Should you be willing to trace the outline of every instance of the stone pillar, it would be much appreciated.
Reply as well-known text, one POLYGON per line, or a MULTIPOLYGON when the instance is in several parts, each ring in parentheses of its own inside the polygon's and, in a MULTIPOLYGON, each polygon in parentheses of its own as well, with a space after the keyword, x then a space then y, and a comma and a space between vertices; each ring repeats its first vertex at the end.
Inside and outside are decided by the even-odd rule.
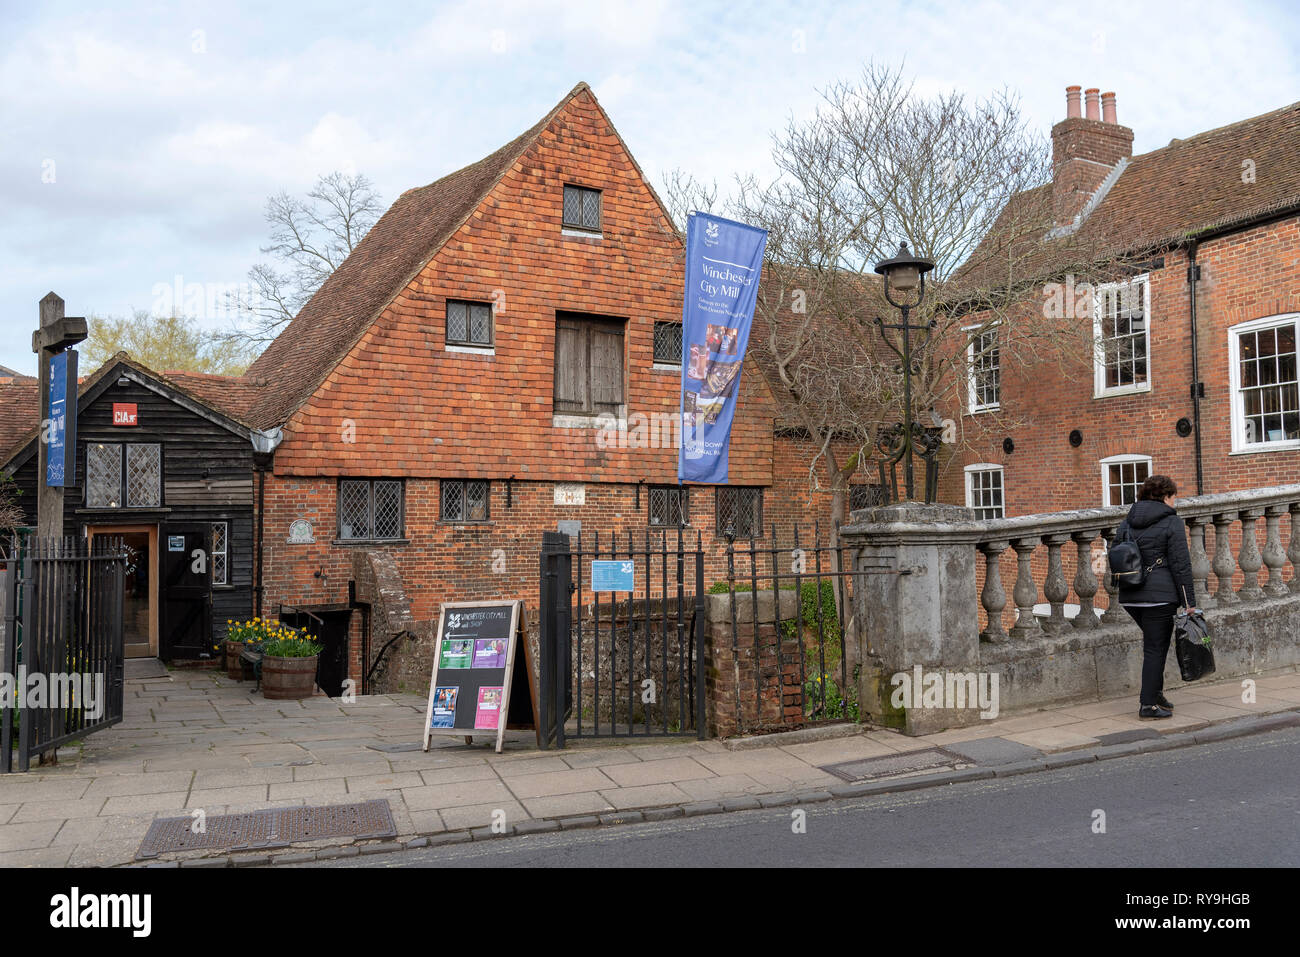
POLYGON ((1061 547, 1071 539, 1068 533, 1045 536, 1044 541, 1049 548, 1048 570, 1044 585, 1044 595, 1050 604, 1050 616, 1043 626, 1045 631, 1051 634, 1061 634, 1069 624, 1064 614, 1064 604, 1069 596, 1069 584, 1065 578, 1061 556, 1061 547))
POLYGON ((1208 516, 1195 516, 1188 520, 1190 532, 1189 541, 1193 580, 1199 602, 1206 603, 1209 597, 1208 578, 1212 568, 1205 546, 1205 532, 1210 520, 1208 516))
POLYGON ((1114 582, 1109 570, 1107 557, 1118 529, 1109 528, 1102 531, 1105 549, 1103 560, 1102 584, 1108 596, 1108 606, 1101 619, 1102 624, 1126 623, 1131 620, 1118 600, 1118 587, 1114 582))
POLYGON ((1232 588, 1232 580, 1236 570, 1236 565, 1231 551, 1230 540, 1230 530, 1236 515, 1230 513, 1214 515, 1213 522, 1215 529, 1215 555, 1212 567, 1216 577, 1216 589, 1214 597, 1215 606, 1220 607, 1235 604, 1240 600, 1232 588))
POLYGON ((979 550, 985 557, 986 564, 985 581, 980 598, 987 617, 987 627, 980 635, 981 640, 996 644, 1002 644, 1009 640, 1001 622, 1001 614, 1006 605, 1006 595, 1001 581, 1000 566, 1000 557, 1009 545, 1009 541, 993 541, 979 544, 979 550))
POLYGON ((1091 545, 1098 533, 1087 530, 1073 533, 1072 537, 1077 547, 1077 565, 1074 583, 1074 591, 1079 600, 1079 611, 1072 623, 1077 630, 1095 630, 1101 626, 1094 612, 1093 598, 1098 588, 1098 581, 1092 569, 1091 554, 1091 545))
POLYGON ((1258 580, 1258 575, 1263 563, 1262 556, 1257 544, 1256 531, 1257 520, 1263 512, 1259 509, 1246 509, 1239 512, 1242 523, 1242 542, 1238 557, 1238 563, 1244 575, 1244 583, 1238 594, 1242 599, 1255 600, 1265 597, 1258 580))
POLYGON ((1011 631, 1011 636, 1020 639, 1041 637, 1042 630, 1033 612, 1033 606, 1037 603, 1038 591, 1033 578, 1031 565, 1033 553, 1042 540, 1034 537, 1013 540, 1012 545, 1017 554, 1018 572, 1013 594, 1017 610, 1017 620, 1011 631))
POLYGON ((1290 534, 1287 554, 1292 566, 1292 577, 1289 586, 1291 592, 1300 592, 1300 503, 1294 503, 1289 506, 1290 520, 1290 534))
POLYGON ((1281 516, 1287 513, 1287 506, 1269 506, 1265 511, 1266 529, 1266 543, 1263 553, 1263 560, 1268 569, 1268 578, 1263 587, 1264 592, 1271 597, 1282 597, 1288 594, 1288 589, 1283 580, 1283 568, 1287 557, 1281 543, 1280 524, 1281 516))
POLYGON ((899 574, 858 574, 854 580, 854 610, 867 637, 861 656, 860 701, 863 716, 913 735, 979 722, 978 707, 956 708, 924 707, 915 700, 901 708, 894 704, 917 670, 930 675, 942 672, 978 672, 980 659, 978 625, 979 597, 976 592, 977 545, 982 534, 971 510, 950 505, 903 503, 872 509, 870 521, 842 527, 840 539, 857 550, 856 571, 889 567, 899 574))

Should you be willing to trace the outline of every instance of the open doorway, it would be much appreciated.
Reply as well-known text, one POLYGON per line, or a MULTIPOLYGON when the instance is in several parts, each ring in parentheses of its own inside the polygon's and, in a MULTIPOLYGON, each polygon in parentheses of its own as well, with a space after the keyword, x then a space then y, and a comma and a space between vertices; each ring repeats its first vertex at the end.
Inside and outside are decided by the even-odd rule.
POLYGON ((123 612, 124 652, 126 658, 156 657, 158 652, 158 591, 157 526, 95 526, 88 529, 91 542, 97 537, 120 538, 127 556, 124 590, 123 612))

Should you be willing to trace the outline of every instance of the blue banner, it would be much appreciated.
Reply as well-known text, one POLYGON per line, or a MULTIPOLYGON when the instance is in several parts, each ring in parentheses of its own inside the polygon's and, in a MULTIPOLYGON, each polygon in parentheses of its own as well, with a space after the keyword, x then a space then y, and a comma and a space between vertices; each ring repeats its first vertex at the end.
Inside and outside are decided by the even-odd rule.
POLYGON ((47 384, 48 392, 48 424, 43 426, 43 431, 48 438, 46 458, 46 485, 52 487, 65 487, 65 464, 67 441, 68 409, 67 397, 68 377, 68 352, 61 352, 52 356, 50 362, 50 380, 47 384))
POLYGON ((679 481, 722 483, 727 482, 729 442, 739 391, 739 381, 753 318, 767 234, 764 230, 708 214, 692 213, 688 220, 683 318, 681 411, 682 431, 678 470, 679 481))

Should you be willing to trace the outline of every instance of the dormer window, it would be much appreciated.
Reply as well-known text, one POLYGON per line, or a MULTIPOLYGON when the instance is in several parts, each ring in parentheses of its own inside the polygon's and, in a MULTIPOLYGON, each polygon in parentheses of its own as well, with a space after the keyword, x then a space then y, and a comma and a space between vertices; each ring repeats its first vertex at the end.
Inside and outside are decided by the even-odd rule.
POLYGON ((597 233, 601 232, 601 190, 571 185, 565 185, 563 199, 562 226, 566 229, 580 230, 586 232, 597 233))

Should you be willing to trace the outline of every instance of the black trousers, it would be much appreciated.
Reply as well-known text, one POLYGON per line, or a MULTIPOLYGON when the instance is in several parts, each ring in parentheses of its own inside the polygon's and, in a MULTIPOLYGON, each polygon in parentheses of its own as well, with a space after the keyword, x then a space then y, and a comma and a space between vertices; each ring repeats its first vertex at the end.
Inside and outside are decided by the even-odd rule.
POLYGON ((1173 633, 1175 612, 1179 606, 1175 603, 1146 607, 1125 605, 1125 609, 1140 627, 1143 637, 1143 658, 1140 699, 1140 705, 1156 705, 1156 696, 1163 692, 1163 678, 1166 660, 1173 633))

